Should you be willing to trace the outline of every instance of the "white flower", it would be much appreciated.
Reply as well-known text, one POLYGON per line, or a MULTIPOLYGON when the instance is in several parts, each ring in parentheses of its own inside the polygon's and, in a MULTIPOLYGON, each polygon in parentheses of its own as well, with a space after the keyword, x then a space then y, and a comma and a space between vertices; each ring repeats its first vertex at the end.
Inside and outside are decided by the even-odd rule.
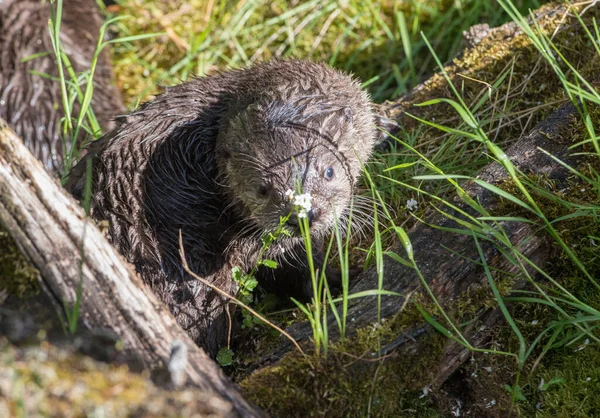
POLYGON ((304 194, 296 195, 293 202, 295 206, 297 206, 299 210, 298 215, 299 218, 303 218, 306 217, 308 211, 310 211, 312 207, 312 202, 311 204, 312 197, 309 192, 304 194))
POLYGON ((411 211, 416 210, 418 207, 418 203, 415 199, 411 198, 412 199, 407 200, 406 205, 408 210, 411 211))
POLYGON ((290 201, 294 199, 295 192, 293 190, 289 189, 285 192, 285 197, 290 201))
POLYGON ((298 206, 300 206, 307 209, 310 209, 312 196, 308 193, 299 195, 295 196, 294 200, 294 204, 298 206))
POLYGON ((533 320, 531 323, 531 325, 537 325, 539 321, 537 320, 533 320))
POLYGON ((284 194, 287 199, 291 201, 298 211, 297 216, 300 218, 304 218, 307 216, 307 212, 311 210, 312 206, 311 199, 312 201, 312 196, 308 193, 301 194, 297 195, 293 190, 289 189, 284 194))

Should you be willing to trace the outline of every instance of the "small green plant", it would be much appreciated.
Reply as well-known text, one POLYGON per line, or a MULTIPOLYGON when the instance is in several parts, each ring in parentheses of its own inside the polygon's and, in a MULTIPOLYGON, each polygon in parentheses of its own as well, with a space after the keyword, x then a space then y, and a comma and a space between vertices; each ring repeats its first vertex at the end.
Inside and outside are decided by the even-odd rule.
POLYGON ((504 387, 509 394, 513 402, 513 404, 520 401, 526 401, 527 399, 524 395, 522 390, 520 386, 516 384, 512 386, 507 384, 506 383, 504 387))
POLYGON ((538 387, 539 391, 546 391, 550 389, 551 387, 556 386, 564 386, 566 382, 564 378, 559 377, 555 377, 546 382, 545 382, 543 378, 542 378, 540 383, 538 387))
MULTIPOLYGON (((265 254, 272 245, 282 236, 289 236, 290 234, 286 227, 286 223, 290 215, 280 218, 279 224, 275 231, 269 231, 261 237, 262 245, 255 264, 250 272, 246 273, 238 266, 233 267, 232 272, 232 277, 239 287, 235 298, 245 306, 252 306, 254 303, 254 291, 259 283, 255 276, 260 267, 265 267, 271 269, 277 269, 277 263, 273 260, 264 258, 265 254)), ((254 313, 247 309, 242 308, 242 328, 251 328, 256 325, 263 325, 265 322, 254 313)), ((218 351, 217 360, 222 366, 230 366, 233 362, 234 352, 228 347, 223 347, 218 351)))
POLYGON ((222 367, 231 366, 233 363, 234 352, 229 348, 227 347, 221 347, 218 352, 217 355, 216 359, 217 361, 222 367))
MULTIPOLYGON (((251 271, 246 274, 244 274, 241 268, 236 266, 232 270, 232 277, 238 285, 238 291, 237 298, 246 305, 251 305, 254 299, 253 292, 258 284, 256 277, 257 270, 261 267, 273 269, 277 269, 277 263, 273 260, 264 258, 265 252, 282 236, 289 236, 290 234, 286 229, 285 225, 290 215, 280 218, 279 224, 275 231, 266 233, 261 239, 262 245, 256 262, 251 271)), ((250 328, 255 325, 259 325, 264 322, 251 314, 247 309, 242 310, 243 319, 242 328, 250 328)))
MULTIPOLYGON (((152 38, 158 35, 153 33, 105 40, 106 30, 111 25, 127 17, 118 17, 106 20, 101 26, 96 47, 90 61, 90 69, 77 73, 62 46, 60 36, 63 11, 63 0, 51 0, 50 4, 51 16, 49 23, 49 29, 51 41, 58 73, 57 80, 60 86, 63 115, 60 132, 63 143, 64 167, 62 182, 66 182, 66 177, 77 160, 80 151, 90 140, 99 138, 103 133, 92 107, 92 100, 94 93, 94 78, 99 57, 103 50, 109 45, 119 43, 152 38)), ((39 77, 51 78, 50 75, 37 73, 39 77)))
MULTIPOLYGON (((310 234, 310 226, 306 217, 300 216, 299 224, 306 251, 313 293, 310 305, 305 305, 296 300, 292 299, 301 311, 306 315, 313 330, 313 341, 315 345, 315 352, 318 360, 322 352, 326 357, 329 346, 328 313, 328 306, 338 326, 340 333, 340 341, 343 345, 346 334, 346 329, 349 300, 369 296, 375 296, 379 298, 383 295, 394 296, 402 296, 397 293, 383 290, 383 252, 379 233, 378 212, 374 202, 374 222, 376 243, 374 252, 377 262, 379 282, 378 289, 368 290, 350 294, 349 271, 351 228, 353 213, 353 203, 351 203, 345 240, 342 237, 342 226, 336 221, 333 233, 329 241, 321 268, 317 270, 313 260, 313 246, 310 234), (327 264, 335 241, 337 246, 342 288, 342 294, 340 298, 333 299, 326 276, 327 264), (341 312, 336 304, 341 303, 341 312)), ((303 197, 295 201, 297 210, 300 215, 309 209, 303 197)), ((380 312, 380 304, 377 311, 380 312)))
MULTIPOLYGON (((80 280, 77 289, 76 298, 74 304, 70 307, 65 301, 64 306, 64 310, 66 318, 66 323, 62 322, 61 323, 63 330, 73 335, 77 332, 79 318, 82 293, 82 280, 80 280)), ((59 318, 63 318, 59 314, 59 318)))
MULTIPOLYGON (((239 267, 234 267, 232 270, 232 277, 238 285, 238 291, 237 298, 246 305, 250 305, 253 301, 253 292, 256 287, 258 282, 254 276, 250 274, 244 274, 239 267)), ((254 324, 254 317, 246 310, 242 310, 243 319, 242 328, 251 328, 254 324)))

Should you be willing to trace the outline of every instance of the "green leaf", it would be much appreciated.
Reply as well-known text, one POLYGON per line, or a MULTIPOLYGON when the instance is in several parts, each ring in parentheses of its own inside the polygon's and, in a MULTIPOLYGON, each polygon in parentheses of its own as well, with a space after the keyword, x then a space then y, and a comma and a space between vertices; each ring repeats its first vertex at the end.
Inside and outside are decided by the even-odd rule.
POLYGON ((273 260, 266 259, 261 261, 261 264, 267 267, 272 269, 276 269, 277 267, 277 262, 276 262, 273 260))
POLYGON ((439 332, 444 335, 448 337, 452 337, 452 334, 450 330, 449 330, 441 324, 434 318, 425 311, 421 306, 417 304, 416 306, 419 311, 426 321, 431 325, 439 332))
POLYGON ((244 311, 243 318, 242 328, 244 329, 248 328, 252 328, 254 324, 254 317, 248 311, 244 311))
POLYGON ((400 239, 407 254, 407 256, 410 260, 414 262, 414 257, 412 244, 408 236, 404 230, 403 228, 396 226, 393 228, 400 239))
POLYGON ((393 252, 389 251, 384 251, 383 254, 389 257, 393 260, 405 266, 410 268, 414 268, 414 265, 397 254, 393 252))
POLYGON ((258 283, 257 279, 251 276, 248 276, 243 285, 244 285, 245 289, 250 292, 254 290, 256 287, 258 283))
POLYGON ((166 32, 159 32, 155 33, 152 33, 136 35, 129 36, 112 39, 106 42, 105 43, 105 44, 109 44, 122 43, 131 42, 146 39, 158 37, 162 36, 166 34, 166 32))
POLYGON ((526 209, 531 212, 534 212, 532 208, 524 202, 511 194, 498 187, 479 179, 474 179, 475 183, 488 190, 516 204, 526 209))
POLYGON ((232 350, 226 347, 222 347, 218 352, 218 353, 216 358, 219 364, 224 367, 232 365, 233 356, 234 354, 232 350))
POLYGON ((405 112, 406 115, 426 125, 431 126, 440 130, 446 132, 454 134, 475 140, 480 142, 483 140, 476 135, 468 132, 455 129, 443 126, 423 119, 417 117, 407 112, 405 112))
POLYGON ((523 394, 520 385, 516 385, 513 387, 507 384, 504 386, 507 391, 515 400, 520 401, 525 401, 527 400, 525 396, 523 394))
POLYGON ((465 123, 473 129, 477 129, 478 125, 476 121, 469 111, 462 106, 462 105, 455 101, 448 99, 441 98, 427 101, 414 106, 427 106, 440 103, 441 102, 446 103, 452 106, 459 114, 465 123))
POLYGON ((241 268, 237 266, 236 266, 232 268, 232 276, 235 281, 239 283, 240 282, 242 281, 243 276, 241 268))
POLYGON ((545 391, 552 386, 561 386, 565 384, 565 378, 556 377, 554 378, 553 378, 549 381, 541 385, 540 390, 545 391))
POLYGON ((416 180, 431 180, 450 179, 471 179, 471 177, 463 175, 451 175, 441 174, 439 175, 423 175, 413 176, 412 178, 416 180))
POLYGON ((50 52, 46 51, 47 52, 42 52, 29 55, 21 59, 21 63, 25 63, 29 61, 37 58, 44 57, 50 55, 50 52))
MULTIPOLYGON (((374 289, 368 290, 358 292, 353 294, 349 294, 347 298, 348 300, 364 298, 370 296, 377 296, 382 295, 386 296, 405 297, 405 295, 396 292, 379 289, 374 289)), ((331 300, 335 303, 342 302, 343 298, 342 297, 331 300)))
POLYGON ((388 168, 382 171, 384 172, 388 172, 397 169, 407 168, 419 163, 419 161, 414 161, 416 162, 405 163, 399 164, 388 168))

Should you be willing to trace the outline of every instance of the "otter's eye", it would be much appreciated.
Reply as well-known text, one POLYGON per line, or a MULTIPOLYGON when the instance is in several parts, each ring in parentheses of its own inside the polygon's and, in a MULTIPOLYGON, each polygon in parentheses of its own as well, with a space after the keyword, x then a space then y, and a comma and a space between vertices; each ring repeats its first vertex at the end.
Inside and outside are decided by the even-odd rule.
POLYGON ((334 169, 332 167, 328 167, 325 172, 325 177, 327 180, 331 180, 334 176, 334 169))
POLYGON ((268 185, 264 183, 261 183, 257 188, 257 192, 261 197, 265 197, 268 195, 269 189, 268 185))

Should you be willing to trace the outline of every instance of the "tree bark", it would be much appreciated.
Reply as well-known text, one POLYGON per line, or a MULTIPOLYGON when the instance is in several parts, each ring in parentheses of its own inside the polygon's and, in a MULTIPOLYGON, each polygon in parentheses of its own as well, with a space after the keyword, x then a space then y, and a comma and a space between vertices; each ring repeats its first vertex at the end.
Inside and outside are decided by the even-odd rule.
POLYGON ((86 216, 79 204, 58 184, 52 179, 4 121, 0 120, 0 222, 4 224, 23 252, 39 270, 45 284, 63 306, 74 306, 78 298, 78 286, 81 290, 79 311, 87 328, 111 328, 122 338, 126 350, 140 357, 147 366, 154 368, 168 364, 172 342, 178 340, 188 347, 188 361, 185 370, 187 382, 231 404, 231 416, 252 417, 265 416, 262 412, 247 402, 214 362, 192 342, 163 305, 108 242, 99 230, 86 216))

